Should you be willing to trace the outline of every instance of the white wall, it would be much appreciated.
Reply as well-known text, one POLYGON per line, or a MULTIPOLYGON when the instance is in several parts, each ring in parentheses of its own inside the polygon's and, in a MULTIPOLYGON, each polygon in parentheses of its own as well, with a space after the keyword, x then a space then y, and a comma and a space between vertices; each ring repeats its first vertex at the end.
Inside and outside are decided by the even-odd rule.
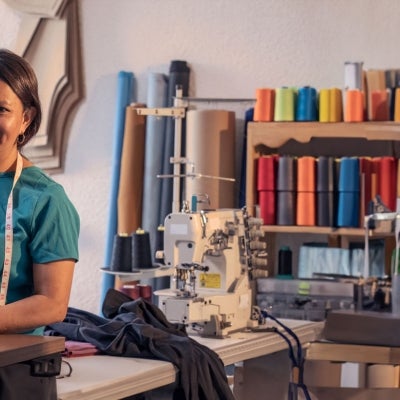
MULTIPOLYGON (((81 215, 80 260, 76 269, 70 305, 94 312, 98 312, 107 223, 110 185, 115 102, 117 86, 116 76, 119 70, 133 71, 136 79, 137 101, 145 101, 146 78, 148 71, 167 72, 171 60, 178 59, 189 61, 191 69, 191 95, 201 97, 253 98, 257 87, 278 87, 284 85, 311 85, 317 88, 343 85, 343 65, 345 61, 364 61, 366 68, 400 68, 400 55, 398 43, 400 35, 400 2, 396 0, 138 0, 81 0, 80 4, 86 99, 81 104, 73 124, 68 146, 65 172, 54 176, 66 189, 81 215)), ((12 45, 19 16, 0 2, 0 46, 12 45)))

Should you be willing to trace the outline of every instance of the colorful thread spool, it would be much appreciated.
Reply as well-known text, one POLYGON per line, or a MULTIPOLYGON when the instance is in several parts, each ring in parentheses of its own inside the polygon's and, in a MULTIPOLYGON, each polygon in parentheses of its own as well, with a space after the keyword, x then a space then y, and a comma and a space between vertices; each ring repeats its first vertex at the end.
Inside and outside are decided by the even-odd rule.
POLYGON ((342 93, 340 89, 336 88, 332 88, 328 89, 321 89, 319 93, 319 122, 340 122, 343 120, 343 116, 342 93))
POLYGON ((317 161, 316 171, 317 177, 316 181, 317 213, 317 226, 329 226, 333 227, 335 224, 335 195, 334 197, 335 189, 335 182, 336 178, 335 170, 336 172, 334 157, 320 156, 317 161))
POLYGON ((270 122, 274 120, 275 95, 275 90, 268 88, 260 88, 256 90, 256 100, 254 108, 254 113, 253 120, 257 122, 270 122))
POLYGON ((274 116, 274 120, 278 122, 293 121, 295 120, 295 92, 293 88, 286 87, 283 87, 275 89, 275 101, 274 116))
POLYGON ((338 190, 339 195, 338 200, 338 205, 337 226, 342 227, 359 227, 360 191, 360 178, 359 159, 356 157, 344 157, 341 159, 340 166, 338 190))
POLYGON ((397 192, 396 188, 397 180, 397 171, 396 158, 389 156, 384 156, 379 158, 378 165, 378 191, 381 197, 383 203, 392 211, 396 211, 396 202, 397 192))
POLYGON ((363 62, 350 62, 348 61, 344 63, 344 72, 345 90, 362 90, 363 82, 363 62))
POLYGON ((395 92, 394 109, 394 121, 396 122, 400 122, 400 88, 396 88, 395 92))
POLYGON ((315 200, 315 180, 316 176, 315 171, 315 158, 310 156, 305 156, 297 158, 297 202, 296 221, 297 225, 308 226, 315 226, 316 213, 315 200))
POLYGON ((369 99, 371 103, 371 116, 370 121, 388 121, 390 117, 389 98, 387 90, 373 90, 370 94, 369 99))
POLYGON ((319 122, 330 122, 330 89, 320 89, 319 94, 319 122))
POLYGON ((288 276, 292 277, 292 252, 289 246, 283 246, 279 249, 278 256, 278 276, 281 277, 288 276))
POLYGON ((275 210, 276 206, 275 200, 276 176, 276 164, 277 156, 268 156, 258 158, 257 179, 258 200, 260 208, 260 215, 265 225, 274 225, 276 220, 276 214, 275 210))
POLYGON ((299 88, 297 95, 296 108, 296 121, 317 121, 317 93, 316 89, 308 86, 304 86, 306 87, 299 88))
POLYGON ((345 109, 345 113, 344 122, 360 122, 364 121, 364 94, 359 90, 355 89, 353 90, 347 90, 346 93, 345 109))
POLYGON ((342 92, 340 89, 336 88, 331 88, 329 93, 330 97, 330 105, 329 110, 330 122, 341 122, 343 119, 343 109, 342 92))
POLYGON ((296 195, 295 190, 296 190, 295 173, 295 158, 291 156, 280 156, 278 162, 277 194, 277 225, 295 225, 295 213, 296 209, 295 204, 296 195))

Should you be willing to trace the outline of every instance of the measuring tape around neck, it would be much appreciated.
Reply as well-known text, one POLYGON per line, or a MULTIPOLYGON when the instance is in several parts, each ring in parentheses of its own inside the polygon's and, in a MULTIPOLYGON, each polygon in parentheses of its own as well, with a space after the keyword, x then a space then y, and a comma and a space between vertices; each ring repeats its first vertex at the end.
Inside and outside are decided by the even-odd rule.
POLYGON ((18 151, 16 169, 15 173, 13 183, 8 199, 6 211, 5 228, 5 248, 3 269, 2 278, 0 289, 0 306, 5 306, 7 293, 10 274, 12 260, 13 242, 13 191, 16 184, 22 172, 23 160, 21 155, 18 151))

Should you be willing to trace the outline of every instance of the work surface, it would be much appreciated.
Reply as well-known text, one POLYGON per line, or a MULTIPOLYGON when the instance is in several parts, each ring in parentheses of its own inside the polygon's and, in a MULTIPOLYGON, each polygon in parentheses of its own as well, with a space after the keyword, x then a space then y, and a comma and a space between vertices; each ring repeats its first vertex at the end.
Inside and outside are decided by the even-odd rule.
MULTIPOLYGON (((287 348, 287 344, 278 334, 271 332, 265 332, 261 327, 257 332, 238 332, 231 334, 229 338, 219 339, 204 338, 197 336, 191 336, 200 343, 210 348, 215 351, 226 365, 245 360, 273 353, 287 348)), ((317 322, 290 320, 286 320, 282 319, 281 321, 295 332, 302 344, 315 340, 319 335, 323 327, 323 323, 317 322)), ((275 326, 275 323, 267 323, 267 327, 275 326)))
POLYGON ((61 337, 47 337, 32 335, 25 335, 12 334, 8 335, 0 335, 0 368, 8 365, 30 360, 35 358, 62 352, 65 347, 65 340, 61 337))
MULTIPOLYGON (((67 359, 73 369, 71 377, 58 379, 58 399, 63 400, 113 400, 157 388, 175 382, 176 372, 174 366, 170 363, 161 361, 132 358, 104 356, 90 356, 67 359)), ((286 342, 276 333, 258 331, 260 332, 237 332, 224 339, 215 339, 192 336, 197 341, 215 351, 226 365, 272 353, 288 348, 286 342)), ((316 339, 321 331, 323 324, 306 321, 289 321, 281 320, 294 330, 303 344, 316 339)))

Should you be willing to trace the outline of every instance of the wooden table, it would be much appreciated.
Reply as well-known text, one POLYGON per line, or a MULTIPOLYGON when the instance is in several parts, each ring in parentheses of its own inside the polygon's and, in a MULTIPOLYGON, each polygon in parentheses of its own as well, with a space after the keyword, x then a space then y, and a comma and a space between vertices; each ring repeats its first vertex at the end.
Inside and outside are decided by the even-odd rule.
POLYGON ((10 335, 0 335, 0 367, 2 367, 13 364, 34 359, 35 358, 62 352, 65 348, 65 340, 61 337, 46 337, 33 335, 17 334, 10 335))
POLYGON ((66 359, 72 367, 72 373, 70 377, 57 380, 58 399, 63 400, 115 400, 151 390, 175 382, 176 376, 176 371, 173 365, 169 362, 154 360, 148 360, 136 358, 118 357, 99 355, 66 359))
POLYGON ((65 341, 63 337, 47 337, 23 334, 14 334, 12 335, 0 335, 0 350, 1 396, 2 399, 15 398, 21 399, 30 398, 41 398, 50 396, 56 398, 56 375, 59 371, 59 364, 61 360, 61 353, 65 347, 65 341))
MULTIPOLYGON (((102 356, 90 356, 88 357, 68 358, 73 370, 71 377, 58 380, 58 396, 60 400, 114 400, 140 393, 175 382, 176 372, 172 364, 162 361, 120 357, 102 356)), ((241 361, 263 358, 278 352, 288 364, 287 343, 276 333, 258 331, 260 332, 235 332, 229 338, 219 339, 204 338, 197 336, 191 336, 196 340, 214 350, 220 357, 226 366, 241 361)), ((306 343, 317 338, 323 324, 306 321, 288 321, 289 325, 293 328, 302 343, 306 343)), ((286 369, 287 374, 283 376, 284 385, 279 387, 286 392, 289 379, 289 369, 286 369)), ((274 386, 278 386, 275 379, 268 382, 274 386)), ((268 381, 268 377, 262 376, 262 382, 268 381)), ((244 361, 244 370, 247 371, 247 361, 244 361)), ((241 397, 248 400, 253 397, 241 397)), ((271 398, 283 398, 271 396, 271 398)), ((275 364, 275 369, 279 369, 275 364)))

